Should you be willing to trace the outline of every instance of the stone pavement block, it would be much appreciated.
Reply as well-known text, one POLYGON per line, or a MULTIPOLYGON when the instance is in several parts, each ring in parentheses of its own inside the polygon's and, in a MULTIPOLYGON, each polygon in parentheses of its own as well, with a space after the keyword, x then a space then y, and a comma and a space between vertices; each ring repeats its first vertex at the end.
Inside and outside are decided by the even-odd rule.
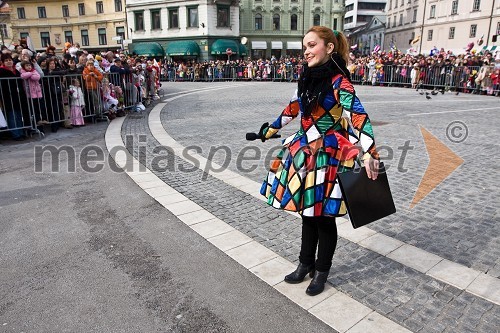
POLYGON ((160 196, 155 198, 158 202, 164 206, 171 204, 189 200, 188 198, 181 194, 177 192, 173 193, 172 193, 160 196))
POLYGON ((160 186, 152 188, 145 189, 146 193, 147 193, 152 197, 156 199, 157 198, 170 195, 177 193, 174 189, 169 186, 165 184, 162 186, 160 186))
POLYGON ((208 238, 223 234, 234 230, 234 228, 228 225, 228 224, 217 218, 210 220, 190 225, 190 227, 194 230, 199 234, 205 238, 208 238))
POLYGON ((485 299, 494 303, 500 306, 500 280, 489 276, 485 274, 480 274, 467 288, 466 290, 471 293, 478 296, 485 298, 485 299))
POLYGON ((225 252, 231 249, 242 245, 248 243, 253 239, 236 230, 234 230, 223 234, 208 238, 207 240, 209 241, 221 250, 225 252))
POLYGON ((409 330, 397 324, 383 316, 375 312, 372 312, 364 318, 358 323, 346 332, 349 333, 389 333, 412 333, 409 330))
POLYGON ((296 265, 280 257, 279 257, 250 268, 250 271, 266 282, 270 285, 273 286, 283 281, 284 277, 288 274, 292 272, 296 269, 296 265))
POLYGON ((387 257, 396 261, 404 265, 408 266, 417 270, 421 272, 425 273, 442 260, 440 257, 432 254, 413 246, 405 244, 394 251, 388 254, 387 257))
POLYGON ((263 263, 277 257, 275 253, 266 248, 255 241, 253 241, 227 251, 225 253, 234 259, 246 268, 250 268, 263 263))
POLYGON ((377 233, 359 242, 360 245, 366 248, 385 256, 386 255, 391 252, 402 246, 404 243, 391 237, 378 233, 377 233))
POLYGON ((303 283, 295 284, 290 284, 283 281, 275 286, 276 289, 288 298, 303 308, 307 310, 320 303, 334 294, 339 291, 332 287, 328 284, 325 285, 325 290, 320 294, 313 297, 310 296, 305 293, 306 289, 310 282, 308 275, 303 283))
POLYGON ((175 215, 180 215, 185 213, 198 211, 203 210, 203 208, 191 201, 183 201, 185 202, 181 202, 170 204, 165 205, 165 209, 166 208, 175 215))
POLYGON ((355 229, 354 229, 350 223, 342 223, 344 224, 337 225, 338 235, 351 241, 355 243, 357 243, 377 233, 376 232, 366 227, 362 227, 355 229))
POLYGON ((336 293, 319 304, 312 307, 309 311, 320 319, 340 332, 345 332, 363 319, 363 318, 374 311, 349 297, 342 293, 336 293))
POLYGON ((481 273, 472 269, 466 267, 447 260, 443 260, 430 269, 427 274, 437 279, 461 289, 466 289, 481 273))

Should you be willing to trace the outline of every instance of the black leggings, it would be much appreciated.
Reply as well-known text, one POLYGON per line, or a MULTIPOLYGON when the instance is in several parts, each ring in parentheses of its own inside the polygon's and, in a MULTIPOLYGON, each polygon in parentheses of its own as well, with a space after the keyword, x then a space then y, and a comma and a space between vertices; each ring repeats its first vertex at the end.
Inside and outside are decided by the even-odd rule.
POLYGON ((302 238, 301 249, 299 257, 300 262, 306 265, 310 265, 315 263, 315 269, 321 272, 325 272, 330 270, 332 264, 332 260, 335 250, 337 242, 337 231, 335 218, 322 216, 316 217, 306 217, 302 216, 302 238), (316 258, 316 248, 318 248, 317 261, 316 258))

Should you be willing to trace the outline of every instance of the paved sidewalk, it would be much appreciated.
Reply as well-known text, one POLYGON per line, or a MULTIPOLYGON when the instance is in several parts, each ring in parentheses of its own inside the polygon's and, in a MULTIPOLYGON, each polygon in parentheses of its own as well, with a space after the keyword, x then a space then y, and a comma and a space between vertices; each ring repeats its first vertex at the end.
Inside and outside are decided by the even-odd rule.
MULTIPOLYGON (((463 96, 439 95, 428 101, 409 89, 358 87, 358 91, 374 122, 378 144, 393 149, 395 158, 385 162, 390 166, 389 175, 399 213, 370 227, 383 235, 459 264, 498 282, 498 256, 491 255, 500 251, 498 244, 498 223, 498 196, 493 186, 499 180, 488 176, 480 180, 489 189, 486 202, 478 186, 466 187, 478 180, 468 168, 471 162, 464 155, 479 152, 474 143, 483 135, 474 131, 488 132, 488 126, 494 131, 497 120, 484 114, 500 111, 497 99, 479 96, 463 96), (408 208, 426 166, 426 152, 418 130, 418 124, 431 131, 467 161, 412 210, 408 208), (469 131, 469 137, 458 145, 451 145, 445 131, 447 125, 458 119, 465 123, 469 131), (403 153, 397 149, 409 140, 414 149, 408 151, 406 160, 402 161, 403 153), (397 101, 384 101, 382 93, 400 96, 397 101), (481 228, 492 229, 487 233, 471 232, 471 225, 481 228), (470 107, 457 110, 457 100, 470 107), (463 220, 470 220, 467 230, 463 226, 463 220), (436 109, 436 115, 423 114, 436 109), (473 206, 464 207, 466 202, 473 202, 473 206), (423 112, 419 110, 424 106, 431 106, 423 112), (476 110, 479 99, 482 109, 476 110), (408 168, 409 172, 402 172, 401 168, 408 168), (425 118, 416 120, 420 115, 425 118)), ((341 238, 329 280, 334 287, 412 331, 439 332, 489 332, 497 330, 499 319, 499 305, 441 281, 439 274, 425 274, 348 240, 341 238)), ((171 84, 172 93, 185 91, 190 93, 168 103, 162 113, 163 127, 183 146, 198 145, 205 158, 224 143, 233 155, 228 168, 239 173, 243 173, 235 158, 242 148, 250 146, 244 139, 244 133, 257 130, 263 121, 272 121, 294 89, 293 85, 273 83, 211 85, 187 83, 171 84)), ((195 170, 188 173, 165 170, 156 174, 168 184, 219 218, 290 261, 296 261, 300 236, 298 219, 269 207, 226 183, 195 170)), ((159 145, 148 129, 148 119, 144 116, 128 117, 124 124, 122 135, 146 134, 147 152, 142 157, 150 167, 154 150, 159 145)), ((266 172, 261 162, 254 171, 243 174, 258 182, 266 172)), ((176 156, 170 164, 192 170, 191 164, 176 156)), ((211 157, 221 165, 225 162, 220 150, 211 157)), ((478 156, 477 163, 488 168, 495 167, 478 156)), ((270 145, 256 145, 265 156, 270 145)), ((494 147, 486 145, 481 152, 486 156, 494 147)))

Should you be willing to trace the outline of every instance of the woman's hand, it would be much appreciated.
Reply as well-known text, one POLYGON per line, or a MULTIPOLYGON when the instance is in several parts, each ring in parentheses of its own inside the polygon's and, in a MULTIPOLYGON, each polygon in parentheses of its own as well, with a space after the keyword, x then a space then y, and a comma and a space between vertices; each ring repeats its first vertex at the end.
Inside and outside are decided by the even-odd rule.
POLYGON ((364 160, 364 164, 365 168, 368 178, 373 179, 371 180, 376 180, 378 175, 379 167, 379 160, 375 159, 370 157, 370 158, 364 160))

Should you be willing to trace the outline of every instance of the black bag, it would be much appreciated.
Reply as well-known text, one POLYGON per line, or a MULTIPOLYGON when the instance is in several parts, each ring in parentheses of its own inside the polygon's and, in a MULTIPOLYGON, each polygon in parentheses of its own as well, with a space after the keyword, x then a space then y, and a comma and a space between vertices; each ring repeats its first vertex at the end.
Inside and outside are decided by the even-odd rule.
POLYGON ((380 162, 378 178, 374 180, 368 178, 364 167, 340 173, 337 174, 342 194, 347 207, 348 213, 352 224, 354 228, 358 228, 396 212, 387 177, 384 164, 380 162))

